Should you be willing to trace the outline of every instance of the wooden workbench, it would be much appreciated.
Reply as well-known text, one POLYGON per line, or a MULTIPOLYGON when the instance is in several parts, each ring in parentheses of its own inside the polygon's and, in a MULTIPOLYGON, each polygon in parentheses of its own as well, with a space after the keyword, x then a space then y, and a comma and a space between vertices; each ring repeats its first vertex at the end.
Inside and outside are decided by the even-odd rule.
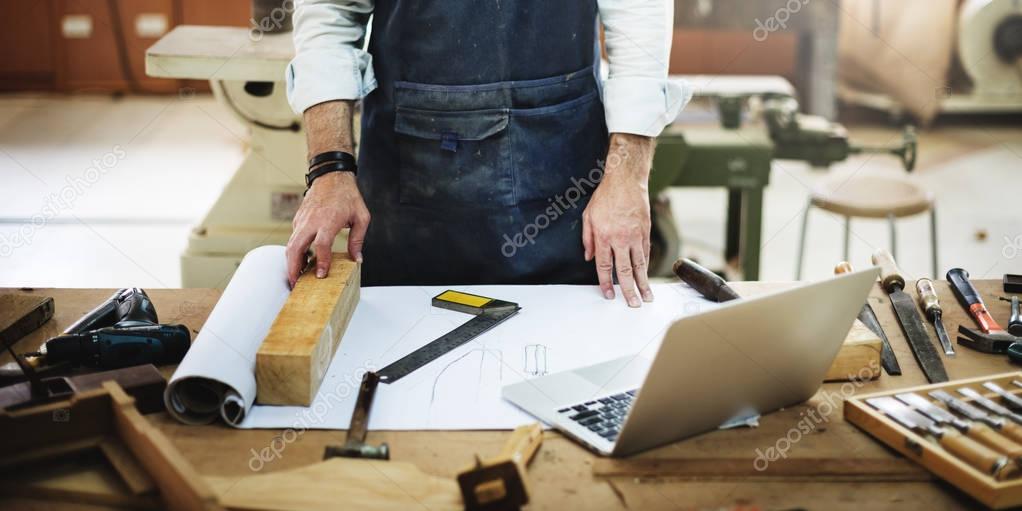
MULTIPOLYGON (((979 506, 967 496, 917 470, 906 461, 843 420, 840 405, 826 416, 821 425, 792 445, 785 458, 772 461, 766 473, 753 470, 753 460, 798 425, 810 407, 820 408, 827 394, 841 396, 841 384, 827 384, 810 402, 762 417, 759 428, 713 432, 640 454, 620 462, 601 459, 554 432, 547 432, 542 448, 528 471, 534 500, 530 509, 720 509, 749 505, 764 509, 959 509, 979 506), (594 477, 594 466, 619 469, 652 458, 669 465, 702 460, 705 464, 698 474, 686 474, 684 467, 670 477, 594 477), (865 467, 894 464, 903 468, 897 481, 894 476, 820 477, 818 469, 831 459, 865 467), (775 468, 797 475, 769 475, 775 468)), ((185 426, 161 412, 147 417, 165 433, 202 475, 251 476, 250 462, 254 452, 268 445, 282 430, 236 430, 222 425, 185 426)), ((449 478, 471 461, 474 454, 496 455, 508 433, 496 431, 432 431, 428 432, 371 432, 368 441, 390 443, 393 459, 413 462, 428 473, 449 478)), ((31 351, 111 294, 111 290, 59 289, 15 290, 0 291, 52 296, 57 309, 53 320, 18 344, 18 351, 31 351)), ((856 394, 926 383, 896 323, 888 299, 877 286, 869 298, 892 343, 905 374, 899 377, 886 376, 853 389, 856 394)), ((149 290, 162 322, 186 324, 197 333, 220 294, 213 289, 149 290)), ((344 434, 336 431, 306 431, 284 449, 280 458, 264 464, 263 472, 294 468, 319 461, 325 445, 341 443, 344 434)), ((985 355, 958 346, 958 357, 945 362, 952 380, 1017 370, 1004 356, 985 355)), ((973 325, 944 282, 936 282, 948 331, 954 336, 959 324, 973 325)), ((995 298, 1002 294, 999 281, 974 281, 998 322, 1007 322, 1008 304, 995 298)), ((788 287, 789 283, 733 283, 735 290, 746 296, 788 287)), ((54 509, 49 503, 37 503, 39 509, 54 509)), ((0 499, 2 508, 14 502, 0 499)))

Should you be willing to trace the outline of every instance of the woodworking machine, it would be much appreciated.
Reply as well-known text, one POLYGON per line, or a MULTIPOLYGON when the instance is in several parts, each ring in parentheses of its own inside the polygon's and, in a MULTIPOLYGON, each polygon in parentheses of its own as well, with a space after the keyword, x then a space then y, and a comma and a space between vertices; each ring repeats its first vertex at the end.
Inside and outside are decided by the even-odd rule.
MULTIPOLYGON (((249 133, 244 159, 216 201, 190 234, 187 247, 181 257, 182 287, 224 288, 245 253, 256 247, 271 244, 285 245, 292 230, 291 222, 305 192, 306 144, 300 116, 294 115, 287 101, 284 80, 286 67, 293 54, 292 33, 264 34, 256 40, 244 27, 178 26, 162 38, 146 52, 146 71, 149 76, 179 79, 208 80, 216 100, 245 125, 249 133)), ((334 245, 334 251, 344 251, 346 240, 342 235, 334 245)), ((181 96, 186 101, 190 94, 186 93, 181 96)))
POLYGON ((741 256, 745 280, 758 280, 759 237, 762 213, 762 190, 768 183, 773 159, 802 161, 818 168, 825 168, 858 153, 880 153, 898 157, 908 171, 914 167, 916 155, 915 133, 907 127, 899 144, 876 147, 853 144, 844 126, 821 117, 800 113, 794 89, 784 78, 771 76, 679 76, 672 77, 694 85, 696 101, 712 105, 716 111, 716 122, 688 122, 686 112, 659 137, 649 185, 653 215, 651 275, 671 276, 671 266, 680 255, 680 238, 663 191, 670 187, 724 187, 729 190, 728 237, 727 260, 741 256))

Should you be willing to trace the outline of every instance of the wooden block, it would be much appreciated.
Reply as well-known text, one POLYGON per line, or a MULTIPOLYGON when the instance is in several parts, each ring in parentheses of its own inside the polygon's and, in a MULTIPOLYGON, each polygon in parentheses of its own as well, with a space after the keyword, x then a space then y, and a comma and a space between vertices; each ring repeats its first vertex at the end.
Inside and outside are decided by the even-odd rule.
POLYGON ((318 390, 359 299, 360 277, 360 266, 345 253, 333 253, 330 274, 325 278, 319 279, 310 271, 300 277, 273 324, 256 357, 257 400, 260 404, 310 406, 318 390))
POLYGON ((837 381, 870 380, 879 377, 881 370, 881 362, 880 358, 882 346, 881 339, 856 318, 837 356, 825 375, 824 382, 837 381))

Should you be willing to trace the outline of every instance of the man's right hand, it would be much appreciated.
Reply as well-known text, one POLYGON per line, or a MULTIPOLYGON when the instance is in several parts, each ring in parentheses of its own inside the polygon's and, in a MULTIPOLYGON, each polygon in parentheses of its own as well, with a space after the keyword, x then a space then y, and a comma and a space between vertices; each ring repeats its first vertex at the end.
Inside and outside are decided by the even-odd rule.
POLYGON ((330 267, 332 246, 337 235, 341 229, 350 227, 348 239, 348 252, 356 262, 362 262, 362 248, 370 219, 370 214, 358 189, 354 175, 350 172, 330 172, 319 177, 312 184, 294 218, 292 235, 288 242, 286 253, 289 284, 293 287, 306 263, 306 251, 312 246, 316 260, 316 278, 326 278, 330 267))

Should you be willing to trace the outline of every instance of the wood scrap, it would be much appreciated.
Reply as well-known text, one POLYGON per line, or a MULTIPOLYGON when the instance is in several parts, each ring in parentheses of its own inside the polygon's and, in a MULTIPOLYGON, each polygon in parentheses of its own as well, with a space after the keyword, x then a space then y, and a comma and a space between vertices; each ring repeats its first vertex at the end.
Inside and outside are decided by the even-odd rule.
POLYGON ((338 458, 331 459, 296 469, 242 477, 206 476, 206 480, 218 494, 220 503, 229 509, 246 510, 285 509, 294 511, 332 509, 343 503, 345 508, 367 511, 383 510, 428 509, 436 511, 463 509, 458 484, 452 479, 441 478, 426 474, 409 462, 338 458))
POLYGON ((261 404, 310 406, 318 390, 359 299, 360 277, 360 266, 344 253, 333 253, 331 269, 327 277, 319 279, 310 271, 300 276, 291 293, 272 325, 256 356, 257 401, 261 404))
MULTIPOLYGON (((115 382, 106 381, 101 388, 76 394, 69 400, 13 411, 0 411, 0 452, 4 452, 0 465, 14 471, 23 463, 48 460, 78 452, 98 449, 114 459, 109 458, 115 469, 123 472, 142 467, 159 491, 163 505, 172 510, 220 509, 210 488, 162 433, 148 422, 136 409, 134 399, 127 395, 115 382)), ((139 476, 124 481, 131 492, 145 492, 148 483, 139 476)))

